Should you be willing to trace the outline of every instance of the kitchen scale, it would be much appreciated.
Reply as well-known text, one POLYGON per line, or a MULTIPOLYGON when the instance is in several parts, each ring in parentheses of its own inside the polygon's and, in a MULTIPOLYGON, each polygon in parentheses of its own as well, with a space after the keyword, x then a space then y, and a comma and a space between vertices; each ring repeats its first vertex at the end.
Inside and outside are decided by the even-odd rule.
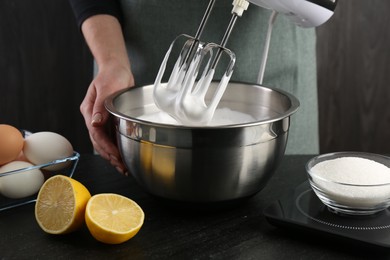
POLYGON ((264 210, 264 214, 269 223, 276 226, 305 230, 335 237, 361 243, 365 245, 386 248, 390 248, 390 210, 388 208, 376 214, 368 216, 354 216, 342 215, 331 212, 318 198, 312 190, 308 181, 306 181, 293 190, 288 196, 282 198, 272 204, 264 210))

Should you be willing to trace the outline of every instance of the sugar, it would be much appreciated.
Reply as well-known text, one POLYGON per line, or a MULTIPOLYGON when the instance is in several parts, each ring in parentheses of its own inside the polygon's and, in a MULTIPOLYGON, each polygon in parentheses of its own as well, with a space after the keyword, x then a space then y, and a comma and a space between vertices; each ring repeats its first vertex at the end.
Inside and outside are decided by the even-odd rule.
MULTIPOLYGON (((237 111, 227 108, 220 108, 216 110, 212 119, 208 126, 216 126, 236 124, 240 124, 252 122, 257 121, 254 117, 248 114, 237 111)), ((138 119, 156 123, 168 124, 175 125, 182 125, 166 113, 162 111, 158 111, 158 112, 146 114, 139 116, 138 119)))
POLYGON ((344 157, 340 158, 329 160, 324 161, 317 164, 312 168, 312 172, 319 177, 325 178, 330 181, 339 182, 350 184, 365 185, 373 185, 377 184, 390 183, 390 168, 382 164, 375 161, 363 158, 355 157, 344 157))
POLYGON ((324 161, 317 164, 311 169, 314 182, 333 200, 348 206, 371 207, 383 202, 390 198, 390 168, 380 163, 368 159, 357 157, 344 157, 340 158, 324 161), (378 186, 363 186, 365 185, 380 185, 378 186), (342 183, 347 185, 341 185, 336 183, 342 183), (381 185, 383 184, 389 184, 389 185, 381 185))

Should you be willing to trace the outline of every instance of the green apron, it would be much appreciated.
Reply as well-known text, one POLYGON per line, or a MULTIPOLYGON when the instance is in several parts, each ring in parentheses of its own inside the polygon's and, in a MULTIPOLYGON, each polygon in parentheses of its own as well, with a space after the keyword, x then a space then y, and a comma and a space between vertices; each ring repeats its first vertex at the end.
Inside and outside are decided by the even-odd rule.
MULTIPOLYGON (((300 28, 288 21, 286 17, 279 15, 274 25, 267 65, 264 77, 263 85, 284 90, 299 98, 301 105, 297 113, 293 114, 286 153, 291 154, 313 154, 319 152, 318 130, 316 65, 315 52, 315 30, 300 28)), ((153 83, 164 56, 172 41, 180 34, 184 33, 194 36, 208 4, 209 0, 120 0, 124 16, 123 29, 133 72, 137 85, 141 86, 153 83)), ((271 11, 251 4, 248 9, 237 22, 228 42, 227 47, 235 53, 237 58, 234 72, 231 80, 249 83, 256 83, 262 55, 268 23, 271 11)), ((201 39, 207 42, 220 42, 231 17, 232 0, 220 0, 216 2, 201 39)))

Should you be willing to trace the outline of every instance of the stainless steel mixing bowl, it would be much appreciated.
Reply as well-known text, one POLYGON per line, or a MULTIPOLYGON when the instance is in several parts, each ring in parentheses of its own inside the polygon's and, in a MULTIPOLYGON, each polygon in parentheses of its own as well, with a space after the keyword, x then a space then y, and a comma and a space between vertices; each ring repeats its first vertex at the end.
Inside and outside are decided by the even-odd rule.
MULTIPOLYGON (((153 100, 153 85, 127 89, 114 94, 105 101, 106 109, 112 114, 115 128, 118 146, 125 164, 130 172, 145 190, 156 196, 177 201, 202 203, 211 202, 225 202, 252 196, 261 190, 266 184, 279 164, 285 151, 290 123, 290 117, 299 108, 299 102, 295 97, 282 91, 261 86, 241 83, 230 83, 219 105, 230 109, 249 114, 257 119, 253 122, 220 126, 198 127, 190 127, 157 123, 137 119, 140 115, 158 112, 153 100)), ((210 89, 215 89, 215 82, 210 89)))

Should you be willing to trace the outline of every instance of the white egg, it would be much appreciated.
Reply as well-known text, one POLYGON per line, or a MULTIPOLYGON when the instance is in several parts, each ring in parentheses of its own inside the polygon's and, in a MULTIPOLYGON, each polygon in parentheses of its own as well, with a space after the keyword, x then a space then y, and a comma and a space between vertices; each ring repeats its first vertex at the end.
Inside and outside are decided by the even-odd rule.
MULTIPOLYGON (((52 132, 36 132, 25 138, 25 142, 24 146, 23 151, 27 159, 35 165, 39 165, 51 162, 56 160, 65 158, 71 156, 73 153, 73 148, 70 142, 66 138, 59 134, 52 132)), ((62 163, 48 167, 44 168, 52 171, 60 170, 70 165, 66 163, 62 163)))
POLYGON ((17 172, 9 175, 2 175, 2 173, 8 172, 25 168, 33 166, 33 164, 27 162, 21 161, 14 161, 0 167, 0 190, 1 194, 9 198, 16 199, 27 197, 37 193, 44 182, 44 175, 39 169, 35 169, 17 172))

